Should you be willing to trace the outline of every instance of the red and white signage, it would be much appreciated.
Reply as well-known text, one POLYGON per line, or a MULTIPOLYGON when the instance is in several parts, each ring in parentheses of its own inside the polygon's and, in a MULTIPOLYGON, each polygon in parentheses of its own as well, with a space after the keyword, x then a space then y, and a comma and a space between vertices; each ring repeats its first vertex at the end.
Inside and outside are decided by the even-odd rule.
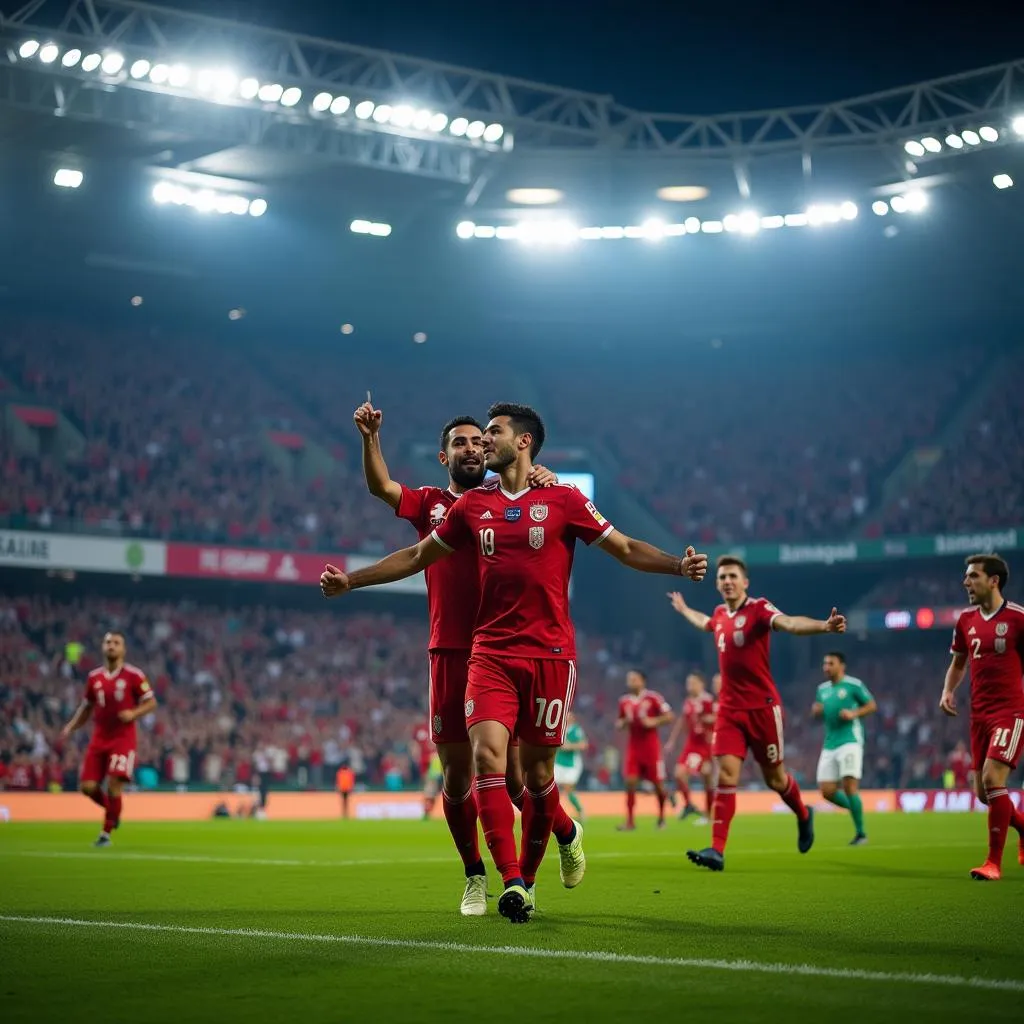
MULTIPOLYGON (((984 812, 988 810, 972 790, 904 790, 897 793, 896 805, 898 810, 907 813, 933 812, 942 813, 964 813, 973 811, 984 812)), ((1010 790, 1010 797, 1016 807, 1020 807, 1024 801, 1024 790, 1010 790)))

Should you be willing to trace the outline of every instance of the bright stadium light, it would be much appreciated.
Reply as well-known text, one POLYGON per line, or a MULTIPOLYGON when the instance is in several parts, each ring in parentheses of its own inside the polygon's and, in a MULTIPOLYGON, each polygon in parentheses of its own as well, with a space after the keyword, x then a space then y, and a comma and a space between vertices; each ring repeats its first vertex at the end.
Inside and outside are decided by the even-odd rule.
POLYGON ((782 228, 785 224, 785 220, 784 216, 779 215, 763 216, 761 222, 761 229, 772 230, 782 228))
POLYGON ((702 222, 701 227, 701 231, 704 233, 715 234, 724 232, 724 225, 722 221, 714 220, 707 220, 702 222))
POLYGON ((262 198, 256 198, 247 204, 247 210, 241 212, 248 212, 249 215, 255 218, 261 217, 267 212, 268 204, 266 200, 262 198))
POLYGON ((389 104, 380 104, 375 107, 372 115, 372 119, 379 124, 387 123, 391 117, 393 109, 389 104))
MULTIPOLYGON (((583 240, 599 240, 602 236, 601 234, 602 228, 589 226, 580 228, 579 233, 579 238, 583 240)), ((477 237, 479 237, 479 227, 477 237)))
POLYGON ((388 237, 392 230, 391 225, 383 223, 372 222, 362 219, 352 220, 350 226, 350 230, 354 233, 372 235, 378 237, 388 237))
POLYGON ((241 81, 239 88, 240 97, 246 100, 251 100, 256 98, 260 90, 260 85, 257 79, 248 77, 241 81))
POLYGON ((131 78, 137 80, 144 78, 150 73, 151 65, 149 61, 145 59, 139 59, 132 63, 130 67, 129 72, 131 78))
POLYGON ((411 125, 415 116, 415 110, 409 105, 404 104, 396 106, 392 111, 390 118, 390 123, 397 128, 406 128, 411 125))
POLYGON ((937 139, 933 137, 927 137, 921 140, 921 144, 926 151, 932 153, 939 153, 942 149, 942 143, 937 139))
POLYGON ((577 240, 579 236, 579 230, 577 226, 566 220, 558 220, 548 221, 526 221, 519 223, 516 227, 516 237, 522 242, 528 244, 567 244, 577 240))
POLYGON ((74 48, 67 51, 64 55, 61 62, 65 68, 71 68, 76 66, 80 61, 82 57, 82 53, 80 49, 74 48))
POLYGON ((1013 130, 1017 135, 1024 136, 1024 116, 1019 116, 1014 118, 1012 125, 1013 130))
POLYGON ((984 126, 979 129, 979 134, 981 139, 986 142, 991 143, 998 141, 999 137, 999 132, 994 127, 988 126, 984 126))
POLYGON ((428 127, 431 132, 438 133, 444 131, 448 124, 448 118, 446 114, 438 112, 432 115, 428 127))
POLYGON ((845 201, 839 205, 839 211, 841 219, 847 221, 855 220, 858 216, 859 210, 856 204, 851 201, 845 201))
POLYGON ((376 104, 371 100, 364 100, 357 104, 354 109, 354 113, 357 118, 361 120, 367 120, 373 115, 376 104))
POLYGON ((962 134, 963 141, 969 145, 976 146, 980 144, 981 139, 978 133, 972 130, 966 130, 960 134, 962 134))
POLYGON ((889 204, 882 200, 876 200, 872 205, 872 212, 878 216, 884 216, 888 214, 889 210, 889 204))
POLYGON ((925 192, 917 190, 906 194, 907 210, 914 213, 921 212, 927 208, 928 204, 928 198, 925 192))
POLYGON ((625 237, 625 228, 620 226, 604 226, 599 229, 599 237, 602 239, 615 240, 620 239, 625 237))
POLYGON ((892 198, 890 204, 893 212, 901 214, 906 213, 909 207, 905 196, 897 195, 892 198))
POLYGON ((158 204, 163 205, 173 201, 174 191, 174 187, 169 181, 160 181, 154 187, 152 193, 152 198, 158 204))
POLYGON ((27 40, 20 45, 18 52, 19 56, 23 59, 30 59, 36 55, 40 49, 40 43, 35 40, 27 40))
POLYGON ((563 194, 560 190, 552 188, 526 188, 510 188, 506 193, 506 198, 508 202, 519 205, 549 205, 557 203, 563 198, 563 194))
POLYGON ((276 103, 280 101, 283 95, 284 89, 279 83, 266 83, 260 86, 257 94, 259 101, 266 103, 276 103))
POLYGON ((462 221, 457 225, 456 230, 457 237, 461 239, 469 239, 474 237, 476 226, 472 221, 462 221))
POLYGON ((104 74, 112 76, 118 74, 122 69, 125 63, 125 57, 117 51, 113 51, 106 54, 101 63, 101 68, 104 74))
POLYGON ((302 93, 301 89, 297 87, 291 87, 285 89, 280 99, 281 105, 287 108, 295 107, 301 101, 302 93))
POLYGON ((1009 174, 1001 173, 994 176, 992 180, 995 187, 1000 190, 1004 190, 1013 187, 1014 182, 1012 178, 1009 174))
POLYGON ((492 239, 496 237, 497 231, 496 227, 488 225, 477 225, 474 231, 474 237, 482 239, 492 239))
POLYGON ((77 169, 73 169, 61 168, 56 171, 53 180, 54 184, 59 187, 65 188, 76 189, 80 187, 84 179, 83 172, 77 169))
POLYGON ((951 134, 945 138, 945 144, 950 148, 958 150, 964 148, 964 141, 959 135, 951 134))
POLYGON ((165 84, 168 80, 170 75, 170 67, 162 63, 157 63, 151 69, 149 73, 149 78, 152 83, 159 85, 165 84))
POLYGON ((433 112, 428 109, 422 108, 415 111, 412 122, 412 127, 418 131, 428 131, 433 117, 433 112))
POLYGON ((464 116, 453 119, 450 125, 449 130, 452 135, 456 137, 461 137, 465 135, 469 127, 469 121, 464 116))
POLYGON ((807 222, 812 226, 818 226, 837 223, 841 218, 841 214, 839 208, 833 205, 821 204, 816 204, 809 207, 806 212, 807 218, 807 222))
POLYGON ((684 220, 684 226, 687 232, 693 234, 699 233, 701 228, 701 223, 698 217, 692 216, 684 220))
POLYGON ((376 237, 388 237, 392 233, 392 229, 391 225, 384 223, 372 223, 370 227, 369 233, 376 237))
POLYGON ((311 104, 313 110, 319 112, 324 112, 328 110, 333 102, 334 98, 330 93, 322 92, 315 96, 311 104))
POLYGON ((784 222, 786 227, 804 227, 808 225, 809 219, 807 213, 798 213, 784 216, 784 222))
POLYGON ((103 59, 101 55, 97 53, 90 53, 84 57, 81 64, 82 70, 86 72, 92 72, 101 66, 103 59))
POLYGON ((488 143, 496 143, 504 136, 504 129, 502 125, 497 123, 488 124, 483 133, 483 140, 488 143))
POLYGON ((428 339, 427 333, 420 331, 415 332, 412 339, 414 343, 419 344, 424 344, 428 339))
POLYGON ((470 123, 466 130, 466 137, 472 140, 476 140, 482 138, 486 130, 486 126, 483 121, 477 120, 470 123))
POLYGON ((59 47, 52 43, 48 43, 40 48, 38 57, 41 63, 46 64, 51 64, 56 61, 60 54, 59 47))
POLYGON ((343 95, 335 97, 330 106, 330 113, 337 115, 341 115, 347 112, 352 104, 348 96, 343 95))
POLYGON ((183 64, 175 64, 170 67, 168 75, 168 83, 175 88, 183 88, 187 85, 191 78, 191 69, 187 66, 183 64))
POLYGON ((919 142, 915 140, 912 140, 905 143, 904 150, 910 155, 916 157, 922 157, 925 153, 925 147, 919 142))
POLYGON ((664 239, 666 232, 666 227, 665 222, 657 218, 649 218, 640 225, 640 237, 649 242, 659 242, 664 239))

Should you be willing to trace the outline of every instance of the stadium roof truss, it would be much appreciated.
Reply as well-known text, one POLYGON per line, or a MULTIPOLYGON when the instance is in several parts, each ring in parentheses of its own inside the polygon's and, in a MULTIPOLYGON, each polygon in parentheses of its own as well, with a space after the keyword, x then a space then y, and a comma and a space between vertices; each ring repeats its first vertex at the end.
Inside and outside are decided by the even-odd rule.
POLYGON ((27 109, 124 125, 148 125, 193 138, 204 137, 239 144, 253 144, 452 181, 471 187, 493 171, 493 163, 511 157, 513 147, 531 154, 582 152, 628 154, 638 159, 677 158, 731 162, 741 188, 752 161, 787 153, 800 158, 806 175, 814 157, 828 150, 881 150, 888 161, 903 160, 902 144, 908 139, 1006 119, 1024 108, 1024 59, 836 103, 708 116, 644 113, 616 103, 612 98, 181 11, 132 0, 31 0, 13 14, 0 17, 0 35, 8 58, 0 64, 0 101, 27 109), (122 74, 114 81, 60 66, 19 60, 17 47, 28 38, 151 60, 231 63, 239 73, 302 88, 304 97, 321 90, 367 97, 378 103, 426 104, 454 116, 476 117, 502 124, 507 132, 501 145, 474 144, 363 122, 312 117, 307 101, 293 109, 240 101, 206 102, 165 85, 135 81, 122 74))

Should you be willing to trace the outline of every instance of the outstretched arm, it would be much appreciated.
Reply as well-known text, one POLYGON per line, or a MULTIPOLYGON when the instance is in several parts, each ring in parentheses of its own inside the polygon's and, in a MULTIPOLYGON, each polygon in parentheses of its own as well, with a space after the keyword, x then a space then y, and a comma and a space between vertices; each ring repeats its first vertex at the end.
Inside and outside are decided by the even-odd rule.
POLYGON ((379 433, 382 420, 382 412, 373 408, 368 401, 355 410, 353 418, 362 439, 362 461, 364 475, 369 492, 392 507, 397 509, 401 500, 402 488, 400 484, 392 480, 381 451, 379 433))
POLYGON ((683 575, 697 582, 703 579, 707 569, 707 555, 697 553, 692 546, 687 548, 685 555, 681 557, 663 551, 646 542, 632 538, 614 529, 599 542, 601 548, 626 566, 640 572, 670 575, 683 575))
POLYGON ((696 629, 705 632, 707 631, 711 620, 709 616, 698 610, 690 608, 680 592, 672 592, 667 595, 674 610, 696 629))
POLYGON ((833 608, 828 620, 818 620, 803 616, 790 616, 783 614, 776 615, 772 621, 772 628, 777 631, 799 636, 814 635, 828 633, 843 633, 846 629, 846 619, 833 608))
POLYGON ((322 593, 328 598, 336 597, 353 590, 395 582, 412 576, 450 554, 452 549, 444 547, 431 536, 424 539, 415 545, 390 554, 373 565, 347 573, 330 564, 326 565, 320 581, 322 593))

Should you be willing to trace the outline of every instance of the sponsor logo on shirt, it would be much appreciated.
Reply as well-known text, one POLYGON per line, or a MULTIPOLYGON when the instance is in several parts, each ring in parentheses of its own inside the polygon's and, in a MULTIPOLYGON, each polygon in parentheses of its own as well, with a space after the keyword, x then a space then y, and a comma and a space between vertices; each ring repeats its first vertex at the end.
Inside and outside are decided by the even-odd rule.
POLYGON ((547 519, 549 512, 547 504, 535 504, 530 506, 530 518, 535 522, 542 522, 547 519))
POLYGON ((593 502, 588 501, 585 506, 587 510, 598 524, 598 525, 602 526, 606 525, 606 520, 596 508, 593 502))
POLYGON ((976 634, 976 627, 972 626, 968 631, 968 636, 972 636, 976 634))
POLYGON ((509 522, 515 522, 519 521, 522 515, 522 510, 519 506, 505 507, 504 514, 505 520, 509 522))
POLYGON ((493 519, 492 513, 488 510, 485 510, 480 517, 481 520, 489 520, 493 519))
POLYGON ((538 550, 543 547, 545 540, 545 529, 542 527, 530 527, 529 532, 529 543, 531 548, 538 550))

